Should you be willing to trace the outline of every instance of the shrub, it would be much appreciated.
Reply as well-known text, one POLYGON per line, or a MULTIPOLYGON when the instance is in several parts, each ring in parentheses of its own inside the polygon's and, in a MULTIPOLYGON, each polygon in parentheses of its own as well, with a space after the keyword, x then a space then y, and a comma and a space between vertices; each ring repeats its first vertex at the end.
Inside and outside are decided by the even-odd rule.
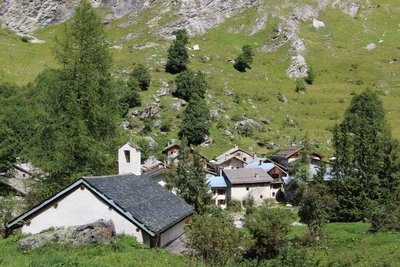
POLYGON ((253 58, 254 54, 250 45, 246 45, 242 47, 242 54, 241 54, 235 59, 234 68, 239 71, 241 72, 245 72, 247 68, 248 69, 251 69, 251 65, 253 61, 253 58))
POLYGON ((239 200, 233 199, 228 202, 228 209, 233 212, 238 212, 242 210, 241 203, 239 200))
POLYGON ((307 91, 306 90, 306 89, 304 81, 301 79, 297 79, 295 83, 296 85, 295 91, 299 93, 307 91))
POLYGON ((141 89, 142 90, 147 90, 150 84, 151 80, 151 78, 148 70, 146 66, 142 64, 135 64, 134 67, 131 77, 133 77, 138 81, 138 85, 141 89))
POLYGON ((306 83, 311 85, 312 84, 313 84, 315 78, 315 74, 312 67, 310 65, 307 71, 307 77, 304 79, 306 83))
POLYGON ((253 251, 258 259, 269 259, 279 254, 279 253, 285 246, 287 242, 286 236, 289 232, 291 228, 291 216, 285 210, 277 208, 273 208, 269 202, 263 202, 265 203, 261 206, 250 215, 246 216, 246 227, 252 235, 254 239, 253 251))
POLYGON ((400 207, 395 205, 389 205, 391 206, 387 206, 383 207, 375 212, 372 213, 371 218, 371 232, 386 231, 400 231, 400 207))

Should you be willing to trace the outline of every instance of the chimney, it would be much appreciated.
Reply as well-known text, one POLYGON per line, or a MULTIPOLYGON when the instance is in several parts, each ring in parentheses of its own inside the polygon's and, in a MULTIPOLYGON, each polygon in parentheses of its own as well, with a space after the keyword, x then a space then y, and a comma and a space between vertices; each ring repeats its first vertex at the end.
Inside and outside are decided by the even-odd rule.
POLYGON ((259 174, 256 173, 255 176, 255 178, 259 178, 259 174))

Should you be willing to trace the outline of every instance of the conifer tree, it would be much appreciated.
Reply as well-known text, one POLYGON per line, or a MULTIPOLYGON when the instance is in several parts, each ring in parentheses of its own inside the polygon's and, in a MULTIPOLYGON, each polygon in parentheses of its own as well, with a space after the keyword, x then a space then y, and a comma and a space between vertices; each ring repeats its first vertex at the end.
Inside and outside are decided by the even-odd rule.
POLYGON ((203 98, 208 86, 205 80, 205 75, 199 71, 195 72, 191 70, 186 70, 179 74, 176 78, 176 91, 174 92, 174 96, 178 97, 187 101, 191 99, 192 95, 196 94, 202 98, 203 98))
POLYGON ((150 85, 151 79, 148 69, 145 65, 141 64, 135 64, 131 76, 131 78, 135 78, 138 82, 138 84, 142 91, 143 90, 147 90, 150 85))
POLYGON ((56 58, 61 65, 60 70, 46 71, 37 78, 36 85, 33 90, 37 91, 37 101, 42 108, 37 114, 35 133, 30 151, 33 161, 41 168, 60 181, 60 187, 65 179, 84 174, 105 174, 112 169, 113 139, 116 132, 116 117, 118 106, 110 71, 111 63, 111 57, 108 50, 109 43, 106 37, 105 30, 100 18, 96 11, 87 0, 83 0, 79 4, 71 21, 65 28, 65 38, 58 41, 58 46, 56 50, 56 58))
POLYGON ((254 54, 250 45, 246 45, 242 47, 242 54, 239 55, 235 60, 234 68, 239 71, 242 72, 246 72, 246 69, 251 69, 251 65, 253 61, 253 58, 254 54))
POLYGON ((173 42, 168 51, 168 59, 166 67, 166 71, 172 74, 179 73, 187 69, 186 65, 187 65, 189 61, 189 57, 188 52, 186 47, 188 43, 188 32, 184 29, 180 29, 175 32, 176 38, 173 42))
POLYGON ((175 190, 179 196, 183 198, 187 203, 193 206, 198 213, 204 213, 211 200, 211 195, 209 191, 209 187, 206 180, 206 174, 204 166, 205 162, 198 153, 192 151, 183 141, 181 147, 179 154, 177 163, 167 177, 168 188, 175 190))
POLYGON ((206 103, 204 99, 195 94, 190 100, 184 112, 184 116, 179 134, 182 141, 184 137, 190 145, 199 145, 204 141, 204 137, 209 134, 210 120, 210 114, 206 103))

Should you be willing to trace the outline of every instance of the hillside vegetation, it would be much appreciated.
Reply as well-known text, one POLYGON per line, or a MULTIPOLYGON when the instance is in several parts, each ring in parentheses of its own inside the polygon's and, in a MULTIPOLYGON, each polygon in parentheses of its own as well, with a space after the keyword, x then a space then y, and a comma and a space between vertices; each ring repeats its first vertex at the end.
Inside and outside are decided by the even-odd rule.
MULTIPOLYGON (((114 265, 121 266, 189 266, 191 261, 186 257, 173 255, 161 249, 148 249, 138 244, 132 237, 122 236, 118 245, 102 246, 98 245, 81 248, 70 248, 51 245, 32 251, 21 251, 16 248, 16 243, 19 237, 11 237, 7 239, 0 239, 0 266, 106 266, 114 265)), ((306 257, 306 266, 398 266, 400 259, 398 252, 400 248, 399 233, 388 233, 368 234, 369 224, 363 223, 332 223, 327 226, 328 238, 318 246, 302 251, 292 251, 286 260, 287 267, 294 263, 303 264, 306 257)), ((299 237, 306 231, 306 227, 296 226, 290 234, 290 240, 299 237)), ((191 265, 202 266, 199 262, 195 263, 191 265)))
MULTIPOLYGON (((208 147, 199 149, 210 158, 214 157, 236 144, 247 150, 263 153, 272 152, 264 147, 269 141, 287 147, 293 139, 298 143, 306 137, 313 142, 319 150, 329 155, 333 154, 330 144, 332 126, 340 121, 353 95, 359 93, 368 87, 379 91, 387 112, 387 117, 396 138, 400 138, 400 110, 398 104, 400 98, 399 45, 400 18, 396 15, 400 9, 399 1, 364 1, 354 18, 336 6, 326 5, 317 16, 327 26, 317 29, 313 26, 312 19, 306 19, 309 6, 317 10, 322 1, 265 1, 248 8, 202 34, 190 37, 190 47, 198 44, 201 50, 190 50, 191 59, 190 69, 204 71, 210 88, 205 95, 209 108, 222 111, 211 127, 212 144, 208 147), (278 25, 285 25, 294 13, 302 14, 294 32, 305 45, 306 50, 301 53, 316 74, 315 83, 306 86, 306 93, 295 93, 295 81, 287 76, 286 71, 291 63, 292 57, 298 54, 290 40, 275 50, 269 51, 282 39, 282 35, 273 40, 278 25), (237 57, 243 45, 251 45, 255 53, 252 69, 242 73, 235 70, 228 59, 237 57), (235 124, 243 119, 243 115, 260 123, 260 128, 245 134, 235 130, 235 124), (376 44, 376 49, 366 50, 366 46, 372 43, 376 44), (228 128, 233 134, 232 139, 224 133, 228 128), (270 120, 271 124, 263 124, 263 120, 270 120), (203 61, 204 55, 210 59, 203 61), (234 93, 228 97, 227 92, 234 93)), ((142 92, 143 104, 154 105, 153 97, 160 88, 173 88, 174 75, 163 72, 164 60, 171 41, 161 36, 168 32, 164 27, 174 22, 177 6, 170 6, 160 0, 135 16, 130 15, 110 21, 107 26, 112 48, 115 76, 123 76, 124 70, 131 71, 133 63, 143 63, 151 67, 152 83, 148 91, 142 92)), ((33 81, 38 73, 46 67, 56 67, 52 50, 63 29, 63 23, 36 31, 33 35, 46 43, 25 43, 22 38, 5 29, 0 29, 0 76, 2 80, 22 85, 33 81)), ((155 127, 150 134, 158 143, 160 149, 172 138, 177 138, 182 110, 178 111, 171 108, 171 104, 178 101, 169 96, 161 96, 159 105, 163 110, 155 120, 171 122, 171 132, 163 133, 155 127)), ((128 114, 127 119, 133 126, 136 139, 144 122, 128 114)))

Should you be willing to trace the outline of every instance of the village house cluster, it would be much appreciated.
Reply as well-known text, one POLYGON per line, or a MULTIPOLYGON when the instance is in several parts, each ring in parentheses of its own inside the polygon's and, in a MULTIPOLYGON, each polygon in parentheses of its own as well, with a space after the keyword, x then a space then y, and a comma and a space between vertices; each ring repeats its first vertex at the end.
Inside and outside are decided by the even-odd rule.
MULTIPOLYGON (((112 220, 117 234, 123 233, 135 236, 138 241, 152 247, 164 247, 180 237, 184 232, 184 226, 190 218, 193 212, 193 208, 172 192, 165 188, 167 172, 177 160, 181 147, 176 143, 169 143, 162 151, 166 156, 167 160, 163 162, 151 156, 142 165, 140 148, 132 142, 128 142, 118 149, 118 175, 90 177, 83 177, 49 198, 45 200, 8 223, 9 229, 21 228, 23 233, 38 233, 50 227, 65 227, 90 223, 99 219, 112 220)), ((235 200, 245 206, 247 197, 252 197, 257 206, 267 199, 285 200, 283 185, 289 181, 288 165, 300 158, 300 152, 304 147, 291 147, 274 155, 270 158, 260 158, 254 153, 250 153, 236 146, 212 160, 202 156, 205 163, 206 176, 212 197, 212 203, 225 209, 230 201, 235 200)), ((15 164, 16 174, 9 185, 23 196, 29 188, 23 188, 21 181, 31 178, 34 168, 28 164, 15 164)), ((313 173, 323 159, 323 155, 313 152, 310 156, 312 163, 310 168, 313 173)), ((190 153, 199 153, 192 149, 190 153)))

